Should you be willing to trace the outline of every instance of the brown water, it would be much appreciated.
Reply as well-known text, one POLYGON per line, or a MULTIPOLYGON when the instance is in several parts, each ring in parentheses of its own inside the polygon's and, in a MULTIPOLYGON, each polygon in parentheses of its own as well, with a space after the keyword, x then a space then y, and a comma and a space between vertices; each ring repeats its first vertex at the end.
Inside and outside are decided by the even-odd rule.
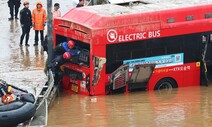
MULTIPOLYGON (((62 93, 54 102, 52 106, 49 110, 49 117, 48 126, 53 127, 71 127, 69 126, 78 127, 212 127, 212 85, 208 87, 191 87, 176 89, 172 91, 156 91, 148 92, 142 91, 126 94, 121 94, 105 96, 86 96, 66 93, 62 93)), ((34 31, 31 30, 29 43, 31 47, 19 47, 19 42, 21 31, 19 20, 10 21, 6 20, 9 16, 9 10, 7 6, 7 0, 0 0, 0 6, 2 11, 0 17, 0 47, 1 45, 0 54, 0 78, 5 80, 11 84, 17 85, 28 90, 28 87, 37 88, 45 83, 46 77, 43 71, 46 55, 42 50, 41 46, 35 47, 32 46, 34 42, 34 31)), ((66 0, 53 0, 53 3, 57 1, 61 3, 61 7, 62 13, 69 9, 71 5, 66 0)), ((31 9, 35 7, 35 1, 30 1, 30 7, 31 9)), ((44 8, 47 1, 41 0, 44 4, 44 8)))
POLYGON ((127 94, 122 94, 105 96, 101 96, 91 97, 80 95, 66 93, 62 93, 61 96, 56 99, 52 108, 50 108, 49 119, 48 126, 55 127, 63 126, 90 127, 114 127, 118 126, 123 127, 136 127, 140 126, 145 127, 208 127, 212 126, 212 97, 211 93, 212 89, 212 85, 208 87, 190 87, 175 89, 172 91, 154 91, 150 92, 140 91, 127 94), (96 100, 92 101, 94 97, 96 100))

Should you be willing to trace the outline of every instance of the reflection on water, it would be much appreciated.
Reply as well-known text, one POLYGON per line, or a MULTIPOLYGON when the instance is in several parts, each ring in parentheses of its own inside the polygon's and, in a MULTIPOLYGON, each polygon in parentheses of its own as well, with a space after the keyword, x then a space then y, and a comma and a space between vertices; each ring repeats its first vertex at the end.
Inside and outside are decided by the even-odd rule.
POLYGON ((30 53, 29 55, 29 51, 28 47, 20 47, 20 51, 21 61, 22 59, 21 63, 23 64, 25 68, 29 67, 31 65, 30 56, 29 58, 30 53))
POLYGON ((126 94, 122 94, 106 96, 89 97, 81 95, 72 94, 66 93, 62 93, 60 97, 57 98, 53 105, 50 109, 48 126, 81 126, 96 127, 103 126, 107 126, 136 127, 140 126, 149 127, 207 127, 212 126, 212 101, 211 96, 212 86, 207 87, 191 87, 175 89, 171 91, 154 91, 146 92, 142 91, 133 93, 126 94), (91 102, 92 98, 97 98, 97 102, 91 102))
MULTIPOLYGON (((10 23, 10 30, 9 28, 10 32, 11 33, 16 34, 19 32, 19 20, 11 20, 10 23)), ((13 34, 11 34, 11 35, 12 35, 13 34)), ((13 37, 14 37, 14 36, 13 35, 13 37)))
POLYGON ((10 10, 9 9, 6 3, 8 3, 5 1, 0 1, 0 5, 2 10, 4 10, 0 17, 1 24, 0 25, 1 34, 0 35, 0 45, 1 43, 0 58, 1 63, 0 66, 0 79, 2 79, 6 81, 10 84, 26 89, 31 88, 35 88, 39 87, 44 84, 47 79, 43 71, 45 59, 48 56, 42 52, 42 50, 41 46, 38 46, 36 50, 39 52, 35 54, 35 47, 31 45, 33 44, 32 41, 34 38, 34 36, 32 32, 31 32, 29 41, 30 47, 26 47, 24 46, 20 47, 19 45, 20 41, 21 29, 20 24, 20 20, 16 20, 8 21, 9 12, 6 12, 10 10))
POLYGON ((40 49, 39 50, 38 46, 35 46, 34 50, 35 54, 34 60, 35 62, 34 61, 36 69, 43 69, 45 61, 44 60, 44 53, 42 48, 40 49))

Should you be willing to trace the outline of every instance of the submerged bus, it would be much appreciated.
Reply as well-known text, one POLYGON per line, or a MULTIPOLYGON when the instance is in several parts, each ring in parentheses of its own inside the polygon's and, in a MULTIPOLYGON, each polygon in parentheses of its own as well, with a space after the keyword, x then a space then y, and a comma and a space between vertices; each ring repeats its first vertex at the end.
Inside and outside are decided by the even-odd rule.
POLYGON ((180 1, 173 0, 157 2, 153 0, 140 0, 140 1, 118 4, 120 5, 110 4, 83 7, 72 9, 60 18, 54 19, 54 46, 65 41, 73 40, 80 51, 79 55, 60 67, 66 73, 62 80, 62 85, 66 91, 74 92, 87 95, 102 95, 122 90, 126 92, 132 90, 143 89, 147 90, 166 89, 189 86, 197 86, 201 84, 205 84, 209 79, 208 75, 210 71, 212 56, 212 0, 180 1))

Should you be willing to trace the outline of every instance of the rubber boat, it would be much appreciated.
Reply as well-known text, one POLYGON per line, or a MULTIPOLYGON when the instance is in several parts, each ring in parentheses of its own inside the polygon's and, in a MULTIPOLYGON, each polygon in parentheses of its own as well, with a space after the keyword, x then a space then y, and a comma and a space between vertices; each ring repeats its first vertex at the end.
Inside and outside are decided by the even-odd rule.
POLYGON ((3 83, 0 80, 0 126, 3 127, 11 127, 16 126, 21 123, 23 123, 31 119, 34 115, 36 111, 35 98, 33 94, 29 93, 26 91, 18 88, 14 86, 3 83))

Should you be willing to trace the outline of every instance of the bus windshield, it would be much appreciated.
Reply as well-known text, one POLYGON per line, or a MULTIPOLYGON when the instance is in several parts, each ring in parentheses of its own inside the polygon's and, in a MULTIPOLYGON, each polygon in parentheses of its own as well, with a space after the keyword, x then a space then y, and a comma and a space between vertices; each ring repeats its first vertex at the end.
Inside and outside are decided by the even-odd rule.
POLYGON ((57 45, 63 42, 68 42, 70 40, 74 40, 75 43, 75 48, 80 51, 79 55, 75 56, 72 56, 70 60, 71 63, 77 64, 82 66, 86 66, 89 67, 90 65, 89 59, 90 51, 90 45, 81 41, 77 40, 75 40, 74 39, 59 35, 56 35, 56 45, 57 45))

